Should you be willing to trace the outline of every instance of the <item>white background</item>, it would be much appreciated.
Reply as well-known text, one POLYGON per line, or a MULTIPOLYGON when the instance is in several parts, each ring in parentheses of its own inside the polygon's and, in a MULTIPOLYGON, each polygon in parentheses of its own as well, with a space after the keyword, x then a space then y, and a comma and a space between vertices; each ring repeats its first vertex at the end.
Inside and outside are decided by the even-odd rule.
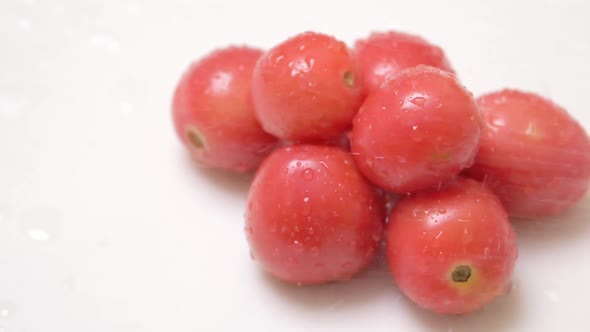
POLYGON ((249 44, 266 48, 302 30, 319 30, 351 42, 373 30, 400 29, 420 34, 445 49, 461 79, 476 95, 507 86, 538 92, 555 99, 590 129, 590 19, 589 1, 318 1, 205 1, 201 0, 133 1, 0 0, 0 332, 16 332, 251 331, 589 331, 588 299, 590 295, 590 200, 588 196, 565 215, 545 223, 518 226, 520 254, 512 293, 477 314, 461 317, 441 317, 419 310, 400 295, 379 261, 369 272, 347 283, 305 288, 285 285, 268 278, 250 258, 243 230, 243 207, 249 179, 193 167, 173 134, 169 105, 174 84, 189 62, 214 48, 232 44, 249 44))

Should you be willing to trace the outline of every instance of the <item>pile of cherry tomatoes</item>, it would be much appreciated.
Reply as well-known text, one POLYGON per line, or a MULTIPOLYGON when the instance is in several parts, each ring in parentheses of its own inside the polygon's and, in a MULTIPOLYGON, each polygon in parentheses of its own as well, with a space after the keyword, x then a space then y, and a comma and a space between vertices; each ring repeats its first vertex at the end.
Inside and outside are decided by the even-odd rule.
POLYGON ((461 84, 442 49, 417 36, 393 31, 373 34, 356 42, 352 48, 331 36, 313 32, 299 34, 266 51, 248 47, 220 48, 192 64, 180 79, 173 99, 173 117, 177 134, 195 160, 206 166, 240 172, 257 171, 248 195, 245 227, 252 255, 272 275, 284 281, 304 285, 347 280, 367 267, 384 247, 392 277, 402 292, 419 306, 439 313, 458 314, 477 310, 507 290, 517 257, 516 238, 510 219, 528 220, 558 214, 583 197, 590 183, 590 141, 583 127, 561 107, 534 93, 511 90, 493 92, 476 98, 461 84))

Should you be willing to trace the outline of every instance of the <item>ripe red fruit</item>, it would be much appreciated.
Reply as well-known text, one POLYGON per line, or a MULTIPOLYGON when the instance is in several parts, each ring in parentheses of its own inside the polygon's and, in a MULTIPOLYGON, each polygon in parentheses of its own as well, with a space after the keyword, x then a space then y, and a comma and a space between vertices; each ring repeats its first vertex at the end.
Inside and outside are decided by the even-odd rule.
POLYGON ((433 186, 438 186, 454 177, 463 169, 471 164, 476 153, 480 136, 481 122, 477 106, 471 94, 449 73, 432 67, 419 66, 404 71, 368 96, 354 120, 351 138, 351 149, 359 168, 371 181, 387 190, 395 192, 410 192, 424 189, 433 186))
POLYGON ((500 197, 510 215, 525 218, 541 217, 558 213, 570 206, 584 196, 590 183, 590 141, 583 127, 562 108, 548 100, 534 94, 513 90, 504 90, 482 96, 477 100, 485 122, 479 149, 474 166, 465 173, 484 182, 500 197))
POLYGON ((246 215, 246 230, 252 254, 264 267, 271 274, 280 279, 291 283, 311 284, 348 279, 368 265, 376 254, 382 237, 384 218, 384 201, 374 187, 367 182, 357 169, 351 157, 339 148, 326 146, 301 145, 278 149, 269 156, 258 170, 248 195, 248 209, 246 215))
POLYGON ((441 48, 430 43, 421 37, 400 32, 392 31, 384 32, 373 33, 364 39, 357 40, 353 52, 358 71, 364 87, 367 92, 371 92, 376 90, 385 82, 401 71, 410 68, 420 65, 426 65, 436 67, 452 73, 454 72, 441 48))
POLYGON ((253 94, 257 115, 264 129, 270 133, 284 140, 310 142, 338 137, 349 127, 352 119, 362 101, 361 87, 356 80, 351 56, 346 44, 330 36, 311 32, 305 32, 287 40, 265 53, 256 65, 253 80, 253 94))
POLYGON ((254 108, 251 98, 251 83, 253 67, 263 51, 246 47, 230 47, 213 52, 190 66, 177 85, 173 101, 173 118, 176 131, 181 140, 194 158, 205 165, 237 171, 254 170, 271 151, 277 142, 276 138, 265 132, 257 121, 254 112, 254 108))
POLYGON ((505 291, 509 285, 517 255, 516 238, 506 213, 497 197, 482 184, 470 179, 458 178, 439 190, 434 189, 403 197, 392 211, 386 233, 388 263, 394 279, 401 291, 419 306, 439 313, 452 314, 461 314, 477 310, 505 291))

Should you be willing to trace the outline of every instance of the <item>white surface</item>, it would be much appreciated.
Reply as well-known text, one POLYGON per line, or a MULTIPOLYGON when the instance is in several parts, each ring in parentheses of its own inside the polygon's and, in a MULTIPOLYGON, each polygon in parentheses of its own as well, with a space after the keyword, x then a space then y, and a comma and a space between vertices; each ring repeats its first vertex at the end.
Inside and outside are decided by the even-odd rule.
POLYGON ((216 47, 234 43, 268 47, 297 32, 310 29, 330 33, 350 42, 376 29, 400 29, 415 32, 444 47, 464 83, 476 94, 508 86, 539 92, 556 99, 590 129, 590 65, 590 3, 586 1, 337 1, 224 1, 83 1, 1 0, 0 15, 0 332, 176 331, 335 331, 588 331, 590 320, 587 302, 590 295, 590 197, 556 222, 519 228, 520 252, 513 292, 477 314, 464 317, 440 317, 418 310, 399 294, 382 265, 347 283, 308 288, 286 286, 267 278, 249 258, 242 218, 248 179, 196 169, 189 162, 172 131, 169 107, 173 86, 189 62, 216 47))

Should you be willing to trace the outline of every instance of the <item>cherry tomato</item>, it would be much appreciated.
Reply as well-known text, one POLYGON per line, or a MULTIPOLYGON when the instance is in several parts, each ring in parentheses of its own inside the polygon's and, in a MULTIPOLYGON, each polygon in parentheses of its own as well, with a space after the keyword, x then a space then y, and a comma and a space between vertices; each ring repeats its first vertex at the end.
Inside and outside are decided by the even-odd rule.
POLYGON ((523 218, 540 217, 559 213, 583 197, 590 183, 590 141, 582 126, 573 119, 564 109, 548 100, 534 94, 513 90, 504 90, 479 97, 478 101, 485 123, 479 149, 474 166, 465 173, 484 182, 500 197, 510 215, 523 218))
POLYGON ((351 124, 352 119, 362 101, 362 90, 355 78, 352 59, 346 44, 330 36, 311 32, 306 32, 289 39, 268 51, 258 62, 254 71, 253 84, 253 94, 257 115, 265 130, 284 140, 309 142, 319 140, 330 139, 340 136, 351 124))
POLYGON ((173 118, 176 131, 181 140, 194 158, 205 165, 236 171, 245 171, 255 169, 270 152, 277 143, 277 139, 264 131, 256 119, 250 91, 253 67, 263 51, 246 47, 230 47, 213 52, 190 66, 177 85, 173 101, 173 118))
POLYGON ((353 53, 362 82, 367 92, 371 92, 377 89, 385 82, 401 71, 410 68, 420 65, 427 65, 439 68, 452 73, 454 72, 449 62, 441 48, 430 43, 421 37, 400 32, 392 31, 387 32, 379 32, 373 33, 366 38, 356 41, 353 53))
POLYGON ((400 200, 391 213, 386 233, 388 263, 394 279, 401 291, 419 306, 439 313, 450 314, 461 314, 477 310, 505 291, 509 285, 517 255, 516 238, 506 212, 495 195, 479 182, 465 178, 458 178, 438 190, 434 189, 404 197, 400 200))
POLYGON ((476 103, 469 92, 449 73, 432 67, 419 66, 400 73, 377 90, 369 94, 354 120, 351 138, 351 150, 360 169, 371 181, 387 190, 400 193, 420 190, 433 186, 438 186, 457 175, 460 171, 471 164, 475 156, 481 131, 481 121, 476 103))
POLYGON ((382 238, 384 218, 384 201, 373 186, 366 181, 357 169, 349 154, 336 147, 324 146, 301 145, 278 149, 269 156, 258 170, 248 195, 248 207, 246 215, 246 230, 252 254, 269 273, 282 280, 293 283, 311 284, 348 279, 366 267, 375 256, 382 238))

